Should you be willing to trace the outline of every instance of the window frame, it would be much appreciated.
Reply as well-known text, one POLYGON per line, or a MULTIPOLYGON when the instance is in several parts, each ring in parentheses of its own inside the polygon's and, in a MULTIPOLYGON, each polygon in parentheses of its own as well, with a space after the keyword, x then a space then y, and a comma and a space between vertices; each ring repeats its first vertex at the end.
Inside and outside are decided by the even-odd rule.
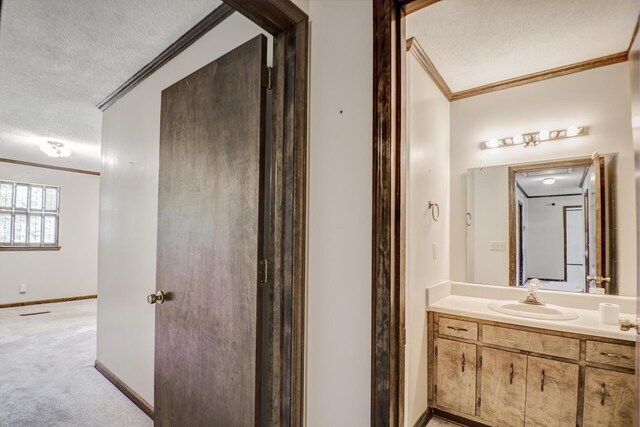
POLYGON ((12 194, 11 207, 0 206, 0 214, 9 214, 11 218, 10 235, 10 242, 0 242, 0 251, 56 251, 61 249, 59 232, 60 228, 60 217, 61 187, 53 185, 30 183, 20 181, 0 180, 0 185, 5 184, 10 184, 13 188, 12 194), (26 216, 26 221, 25 242, 15 242, 15 220, 17 215, 22 215, 26 216), (45 223, 47 217, 54 217, 56 221, 55 230, 55 238, 53 243, 45 243, 45 223), (30 234, 31 218, 35 216, 40 218, 40 242, 36 243, 30 243, 30 234), (16 208, 17 196, 17 188, 20 186, 27 186, 27 191, 26 208, 16 208), (31 204, 32 188, 42 188, 42 204, 40 209, 33 209, 31 204), (47 210, 47 205, 46 194, 48 189, 55 189, 57 194, 55 210, 47 210))

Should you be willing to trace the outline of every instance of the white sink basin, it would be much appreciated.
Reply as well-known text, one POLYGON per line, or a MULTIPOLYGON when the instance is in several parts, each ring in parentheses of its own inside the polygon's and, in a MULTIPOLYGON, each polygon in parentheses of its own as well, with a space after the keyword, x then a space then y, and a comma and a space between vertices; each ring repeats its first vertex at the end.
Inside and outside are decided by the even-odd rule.
POLYGON ((550 320, 570 320, 577 319, 578 315, 574 312, 563 307, 546 304, 544 305, 537 305, 525 304, 515 301, 498 301, 489 303, 489 308, 495 311, 512 316, 537 319, 550 320))

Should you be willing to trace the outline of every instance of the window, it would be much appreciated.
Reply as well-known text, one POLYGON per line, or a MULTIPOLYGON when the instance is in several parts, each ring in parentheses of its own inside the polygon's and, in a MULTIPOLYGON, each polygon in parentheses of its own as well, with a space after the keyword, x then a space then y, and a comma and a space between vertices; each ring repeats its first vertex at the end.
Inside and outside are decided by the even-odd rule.
POLYGON ((0 181, 0 248, 8 249, 15 248, 58 248, 59 197, 60 191, 59 187, 4 181, 0 181))

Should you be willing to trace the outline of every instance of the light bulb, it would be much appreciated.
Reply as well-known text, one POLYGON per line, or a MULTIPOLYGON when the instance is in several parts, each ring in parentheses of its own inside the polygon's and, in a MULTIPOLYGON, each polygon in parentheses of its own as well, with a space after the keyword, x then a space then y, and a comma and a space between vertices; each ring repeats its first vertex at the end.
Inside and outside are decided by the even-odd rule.
POLYGON ((550 135, 550 134, 548 130, 540 130, 538 134, 538 140, 541 141, 545 141, 549 139, 550 135))
POLYGON ((523 143, 524 141, 523 135, 519 134, 513 136, 513 144, 515 145, 519 145, 523 143))
POLYGON ((553 185, 556 181, 556 179, 554 178, 546 178, 541 182, 545 185, 553 185))
POLYGON ((500 141, 496 138, 492 138, 485 142, 485 146, 488 148, 496 148, 500 145, 500 141))
POLYGON ((569 137, 573 137, 578 135, 581 129, 574 125, 567 128, 566 132, 566 136, 569 137))

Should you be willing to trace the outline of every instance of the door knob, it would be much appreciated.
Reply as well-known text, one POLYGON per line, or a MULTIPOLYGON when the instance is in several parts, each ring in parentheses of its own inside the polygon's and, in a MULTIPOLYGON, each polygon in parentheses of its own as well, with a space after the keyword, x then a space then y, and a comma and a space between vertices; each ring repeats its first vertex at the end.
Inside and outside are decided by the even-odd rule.
POLYGON ((157 303, 162 304, 165 300, 165 295, 163 291, 158 291, 154 294, 149 294, 147 297, 147 301, 149 304, 153 304, 157 303))

